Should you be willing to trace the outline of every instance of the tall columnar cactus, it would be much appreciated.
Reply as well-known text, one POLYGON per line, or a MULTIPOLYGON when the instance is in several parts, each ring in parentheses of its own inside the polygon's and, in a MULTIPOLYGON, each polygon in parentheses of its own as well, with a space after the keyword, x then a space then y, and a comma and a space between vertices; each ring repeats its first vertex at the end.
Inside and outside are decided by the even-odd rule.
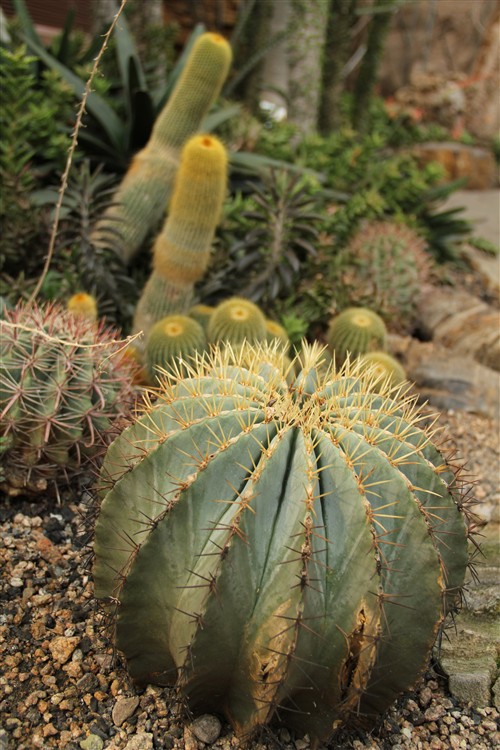
POLYGON ((185 315, 171 315, 160 320, 152 327, 146 344, 145 359, 147 370, 151 382, 155 382, 160 372, 158 368, 180 374, 183 370, 180 358, 188 361, 197 353, 202 353, 206 347, 206 338, 204 330, 197 321, 185 315))
POLYGON ((65 483, 77 472, 83 461, 95 457, 116 421, 127 413, 131 398, 131 367, 119 363, 114 355, 120 347, 112 332, 90 321, 75 316, 61 306, 31 307, 20 305, 12 310, 7 310, 0 324, 0 434, 5 440, 6 453, 3 457, 5 472, 3 488, 12 494, 36 492, 65 483))
POLYGON ((335 258, 332 270, 337 302, 340 308, 351 306, 369 307, 379 314, 390 328, 397 331, 409 331, 414 325, 422 286, 429 274, 430 263, 425 241, 417 232, 404 225, 388 221, 374 221, 362 226, 347 245, 335 258))
POLYGON ((119 232, 122 239, 122 257, 127 263, 140 247, 148 233, 159 226, 167 206, 182 147, 201 127, 203 119, 218 96, 229 70, 232 58, 231 48, 228 42, 219 34, 208 32, 203 34, 196 40, 182 73, 165 107, 156 120, 150 139, 145 147, 134 158, 115 195, 114 203, 95 227, 92 239, 96 245, 109 244, 109 238, 119 232))
POLYGON ((273 717, 323 739, 355 715, 376 716, 417 679, 424 666, 446 612, 456 604, 467 564, 467 526, 456 476, 426 433, 413 401, 371 391, 370 377, 354 370, 317 377, 322 355, 317 345, 304 349, 298 360, 299 374, 291 387, 270 361, 276 352, 244 346, 235 357, 227 346, 205 357, 188 377, 169 384, 109 448, 101 475, 100 491, 103 498, 95 530, 94 590, 113 621, 116 646, 125 654, 131 675, 141 683, 176 684, 193 711, 223 713, 239 734, 250 734, 273 717))
POLYGON ((386 344, 387 332, 385 324, 380 316, 368 308, 351 307, 342 311, 331 320, 326 336, 328 345, 335 358, 337 364, 342 364, 348 356, 354 357, 375 350, 383 350, 386 344))
POLYGON ((207 330, 208 339, 212 343, 226 341, 233 345, 241 344, 245 341, 251 344, 262 342, 266 340, 267 336, 265 316, 258 306, 249 300, 238 297, 232 297, 218 304, 209 320, 207 330))
POLYGON ((153 250, 153 270, 144 288, 136 310, 133 326, 135 332, 144 331, 146 338, 152 325, 167 315, 187 312, 191 306, 195 282, 202 276, 207 266, 215 230, 220 218, 227 185, 227 155, 223 144, 212 135, 200 135, 192 137, 184 147, 167 218, 162 230, 156 239, 153 250))

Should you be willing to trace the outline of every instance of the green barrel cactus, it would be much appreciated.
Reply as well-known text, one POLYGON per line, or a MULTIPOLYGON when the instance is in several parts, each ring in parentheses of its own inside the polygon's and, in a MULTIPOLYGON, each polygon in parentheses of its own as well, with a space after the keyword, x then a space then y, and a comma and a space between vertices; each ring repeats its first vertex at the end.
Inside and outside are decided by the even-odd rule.
POLYGON ((266 322, 266 339, 268 342, 272 342, 276 341, 283 346, 289 348, 290 346, 290 340, 288 334, 283 326, 273 320, 268 319, 266 322))
POLYGON ((113 203, 93 230, 92 239, 97 246, 109 244, 109 238, 120 234, 123 259, 128 262, 140 248, 148 233, 158 227, 167 207, 182 148, 186 141, 200 129, 203 119, 218 96, 229 71, 232 55, 230 44, 219 34, 208 32, 199 36, 194 44, 181 75, 165 107, 156 120, 148 143, 135 157, 117 190, 113 203))
POLYGON ((388 380, 389 385, 393 387, 402 385, 406 379, 406 373, 403 367, 398 360, 386 352, 382 351, 373 351, 362 355, 359 358, 360 365, 364 368, 370 367, 378 382, 374 383, 373 387, 378 390, 382 387, 382 382, 388 380))
POLYGON ((227 186, 227 154, 223 145, 216 137, 209 135, 201 135, 192 137, 184 147, 167 218, 153 248, 153 270, 143 290, 136 309, 133 324, 133 332, 143 331, 147 340, 151 326, 159 320, 169 315, 187 313, 192 304, 195 284, 202 276, 208 264, 212 242, 221 214, 227 186))
POLYGON ((332 270, 332 282, 335 286, 336 299, 340 309, 350 306, 368 307, 378 313, 392 330, 405 332, 411 330, 415 322, 422 285, 428 277, 430 263, 425 240, 414 230, 404 225, 388 221, 373 221, 362 226, 343 250, 335 257, 332 270))
POLYGON ((190 308, 187 314, 199 323, 206 332, 208 326, 208 322, 215 308, 212 306, 200 303, 198 303, 190 308))
POLYGON ((225 341, 235 346, 247 342, 251 344, 265 341, 267 337, 265 316, 258 306, 249 300, 238 297, 232 297, 218 304, 208 322, 207 333, 209 342, 214 343, 225 341))
POLYGON ((351 307, 342 311, 331 320, 326 336, 326 340, 330 350, 334 355, 337 364, 342 364, 348 356, 352 358, 373 350, 382 350, 386 347, 387 330, 384 322, 380 316, 369 308, 351 307))
POLYGON ((4 439, 4 457, 5 478, 3 489, 13 495, 35 493, 65 485, 79 470, 84 461, 96 458, 114 426, 128 413, 132 398, 131 367, 120 360, 121 345, 112 331, 83 318, 76 317, 62 306, 52 305, 33 307, 19 305, 12 310, 8 310, 0 324, 0 434, 4 439))
POLYGON ((181 359, 189 360, 197 353, 203 352, 206 347, 206 338, 204 330, 197 321, 185 315, 170 315, 160 320, 151 329, 147 342, 145 352, 145 361, 150 380, 153 383, 163 370, 179 374, 184 371, 181 359))
POLYGON ((320 346, 304 347, 296 362, 299 374, 290 387, 267 346, 241 348, 235 356, 227 346, 202 357, 188 378, 166 382, 157 397, 109 448, 102 469, 99 490, 102 501, 95 529, 94 592, 111 619, 116 646, 125 655, 131 676, 140 683, 176 684, 192 711, 223 713, 239 735, 247 736, 274 718, 315 738, 329 738, 334 729, 362 717, 375 717, 421 674, 443 619, 458 600, 468 560, 466 519, 457 478, 423 426, 414 401, 368 390, 370 379, 355 366, 318 378, 322 357, 320 346))

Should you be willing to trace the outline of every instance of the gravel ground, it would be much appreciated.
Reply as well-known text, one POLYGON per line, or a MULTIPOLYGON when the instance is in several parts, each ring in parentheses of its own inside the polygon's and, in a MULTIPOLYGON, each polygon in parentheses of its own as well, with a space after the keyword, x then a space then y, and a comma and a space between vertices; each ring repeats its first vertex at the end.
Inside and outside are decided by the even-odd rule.
MULTIPOLYGON (((62 507, 4 500, 0 505, 0 556, 2 606, 0 616, 0 750, 31 750, 35 748, 62 748, 66 750, 123 750, 234 748, 242 747, 229 728, 211 716, 190 722, 180 718, 173 695, 164 689, 150 686, 137 691, 100 631, 100 623, 92 603, 92 583, 86 566, 85 537, 81 514, 85 514, 85 503, 70 500, 62 507)), ((479 709, 457 704, 448 693, 445 679, 431 666, 415 690, 398 701, 372 732, 344 731, 331 741, 328 748, 444 750, 450 748, 483 750, 500 746, 500 713, 492 706, 479 709)), ((498 491, 496 472, 499 454, 497 423, 470 414, 449 412, 440 419, 451 430, 461 454, 469 457, 469 468, 477 481, 474 491, 486 519, 492 515, 498 491)), ((298 737, 283 728, 267 732, 250 743, 251 750, 308 750, 309 737, 298 737)))

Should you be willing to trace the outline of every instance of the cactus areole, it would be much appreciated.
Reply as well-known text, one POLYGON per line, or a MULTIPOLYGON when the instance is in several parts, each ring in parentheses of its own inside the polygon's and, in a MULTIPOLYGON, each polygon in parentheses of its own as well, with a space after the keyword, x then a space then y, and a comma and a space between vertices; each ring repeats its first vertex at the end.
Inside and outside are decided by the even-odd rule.
POLYGON ((291 386, 272 361, 276 352, 265 345, 232 353, 227 347, 195 363, 190 378, 166 378, 157 397, 109 448, 101 475, 102 504, 95 535, 94 591, 113 618, 116 646, 125 654, 131 676, 141 683, 175 684, 193 711, 222 713, 242 737, 273 719, 322 739, 357 716, 376 717, 420 676, 445 613, 455 606, 467 564, 467 528, 458 495, 456 477, 424 429, 413 400, 396 392, 376 393, 370 387, 373 376, 352 368, 318 377, 323 351, 305 346, 294 365, 301 370, 291 386))

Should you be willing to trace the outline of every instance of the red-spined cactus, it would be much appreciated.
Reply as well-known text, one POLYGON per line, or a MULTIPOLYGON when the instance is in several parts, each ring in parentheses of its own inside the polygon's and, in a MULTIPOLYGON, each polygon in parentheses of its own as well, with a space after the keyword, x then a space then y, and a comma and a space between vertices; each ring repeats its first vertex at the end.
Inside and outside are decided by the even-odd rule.
POLYGON ((116 646, 125 654, 131 675, 141 683, 176 684, 193 711, 222 712, 240 735, 248 735, 274 717, 319 739, 356 716, 372 717, 385 710, 397 695, 413 684, 424 667, 445 613, 456 604, 467 565, 467 526, 456 476, 423 427, 413 400, 371 390, 371 376, 354 369, 317 376, 323 353, 318 347, 306 348, 295 363, 300 374, 289 387, 284 373, 271 363, 277 353, 264 347, 243 347, 233 356, 227 347, 194 365, 189 378, 165 381, 156 401, 109 447, 101 475, 102 504, 95 531, 95 593, 113 618, 116 646))
POLYGON ((4 476, 1 488, 12 494, 35 493, 62 486, 78 472, 84 461, 95 457, 109 439, 107 435, 118 419, 126 414, 131 402, 131 367, 114 357, 121 345, 112 331, 56 305, 29 307, 21 304, 12 310, 7 310, 0 326, 0 435, 3 439, 4 476))

